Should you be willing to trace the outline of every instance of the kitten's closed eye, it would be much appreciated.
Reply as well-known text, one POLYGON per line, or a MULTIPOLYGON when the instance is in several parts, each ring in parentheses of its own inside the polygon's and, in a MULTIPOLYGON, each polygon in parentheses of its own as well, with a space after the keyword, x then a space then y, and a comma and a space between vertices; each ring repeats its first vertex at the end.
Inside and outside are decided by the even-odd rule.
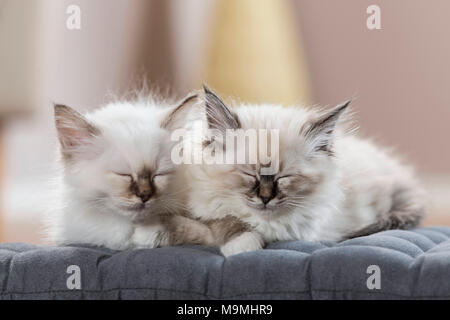
POLYGON ((158 189, 165 189, 167 186, 169 181, 169 177, 175 172, 171 171, 165 171, 167 172, 163 172, 155 174, 152 178, 153 183, 155 184, 158 189))
POLYGON ((257 179, 257 176, 254 174, 242 171, 241 172, 242 174, 246 176, 250 177, 254 179, 257 179))
POLYGON ((131 176, 133 175, 124 173, 112 172, 116 175, 122 177, 130 178, 130 179, 133 177, 131 176))
POLYGON ((164 171, 156 173, 153 177, 153 178, 158 177, 167 176, 172 174, 175 172, 172 170, 168 170, 170 171, 164 171))
POLYGON ((275 181, 279 182, 280 181, 287 181, 293 178, 294 175, 290 174, 284 174, 286 175, 282 175, 278 177, 276 177, 275 181))
POLYGON ((113 182, 122 184, 127 183, 127 184, 132 182, 133 180, 133 176, 130 174, 119 172, 112 171, 108 173, 108 175, 113 182))
POLYGON ((238 171, 239 175, 250 188, 258 183, 258 179, 256 175, 245 171, 238 171))

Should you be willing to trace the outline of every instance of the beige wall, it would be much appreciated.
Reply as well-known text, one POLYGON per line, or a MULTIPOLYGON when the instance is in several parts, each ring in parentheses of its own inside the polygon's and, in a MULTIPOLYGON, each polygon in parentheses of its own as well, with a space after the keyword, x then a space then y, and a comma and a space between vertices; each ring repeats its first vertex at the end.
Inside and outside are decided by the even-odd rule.
POLYGON ((39 45, 37 38, 39 31, 37 20, 40 10, 40 2, 36 1, 31 2, 24 0, 0 0, 0 116, 4 117, 12 114, 23 113, 30 110, 33 102, 36 98, 37 92, 38 69, 34 61, 35 54, 39 45), (24 6, 28 6, 29 10, 23 10, 24 6))
POLYGON ((295 4, 308 57, 315 95, 315 102, 322 104, 334 104, 353 96, 357 97, 353 105, 359 115, 361 131, 377 138, 385 144, 398 146, 399 151, 406 156, 424 172, 450 175, 450 148, 448 142, 450 135, 450 1, 446 0, 425 1, 421 0, 346 0, 342 1, 328 0, 313 1, 307 0, 295 0, 295 4), (378 4, 381 9, 382 30, 369 31, 366 27, 366 8, 371 4, 378 4))

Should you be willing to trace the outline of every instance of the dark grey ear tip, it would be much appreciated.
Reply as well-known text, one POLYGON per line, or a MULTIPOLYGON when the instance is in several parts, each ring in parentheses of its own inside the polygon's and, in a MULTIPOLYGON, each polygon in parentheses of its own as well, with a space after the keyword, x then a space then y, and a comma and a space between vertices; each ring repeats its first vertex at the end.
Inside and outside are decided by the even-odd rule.
POLYGON ((204 96, 207 108, 211 107, 210 105, 213 101, 220 104, 224 104, 218 95, 211 89, 205 84, 203 84, 204 96))
POLYGON ((340 104, 336 107, 335 107, 333 112, 331 113, 338 116, 344 112, 348 107, 352 101, 352 99, 350 99, 340 104))
POLYGON ((338 109, 344 109, 348 107, 353 100, 354 99, 350 99, 346 101, 338 106, 338 109))
POLYGON ((54 114, 56 115, 69 112, 71 111, 71 108, 67 106, 62 104, 54 103, 54 114))
POLYGON ((61 110, 62 109, 67 109, 69 108, 65 105, 56 103, 53 103, 55 111, 57 109, 61 110))
POLYGON ((210 94, 215 95, 215 93, 205 84, 203 84, 203 89, 205 94, 210 94))

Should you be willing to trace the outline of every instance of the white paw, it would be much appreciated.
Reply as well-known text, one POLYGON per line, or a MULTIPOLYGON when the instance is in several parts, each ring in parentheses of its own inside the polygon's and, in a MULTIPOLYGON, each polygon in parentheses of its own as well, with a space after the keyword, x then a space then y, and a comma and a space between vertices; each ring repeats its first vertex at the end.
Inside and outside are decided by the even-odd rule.
POLYGON ((132 244, 136 248, 154 248, 160 246, 165 245, 165 229, 160 225, 137 225, 131 239, 132 244))
POLYGON ((263 241, 260 235, 252 232, 246 232, 229 241, 221 246, 221 250, 222 254, 226 257, 240 253, 250 251, 258 250, 262 249, 263 245, 263 241))

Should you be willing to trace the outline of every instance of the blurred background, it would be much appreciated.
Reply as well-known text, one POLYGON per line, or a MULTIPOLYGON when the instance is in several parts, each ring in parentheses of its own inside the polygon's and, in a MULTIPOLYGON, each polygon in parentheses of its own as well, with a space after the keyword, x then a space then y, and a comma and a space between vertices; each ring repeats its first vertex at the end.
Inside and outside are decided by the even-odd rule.
POLYGON ((108 101, 111 94, 124 94, 144 77, 150 87, 155 86, 180 97, 206 82, 221 94, 251 102, 272 102, 286 105, 299 104, 333 105, 355 96, 353 108, 357 112, 361 135, 374 137, 380 144, 394 146, 402 157, 415 166, 429 193, 429 214, 425 225, 450 225, 450 149, 447 142, 450 137, 450 36, 450 1, 436 0, 431 4, 421 0, 345 0, 86 0, 0 0, 0 192, 0 241, 42 243, 42 220, 49 196, 48 185, 53 175, 56 141, 53 120, 53 102, 65 103, 83 112, 108 101), (377 4, 381 10, 381 29, 369 30, 366 25, 368 5, 377 4), (72 4, 79 8, 80 28, 71 29, 75 11, 68 9, 72 4))

